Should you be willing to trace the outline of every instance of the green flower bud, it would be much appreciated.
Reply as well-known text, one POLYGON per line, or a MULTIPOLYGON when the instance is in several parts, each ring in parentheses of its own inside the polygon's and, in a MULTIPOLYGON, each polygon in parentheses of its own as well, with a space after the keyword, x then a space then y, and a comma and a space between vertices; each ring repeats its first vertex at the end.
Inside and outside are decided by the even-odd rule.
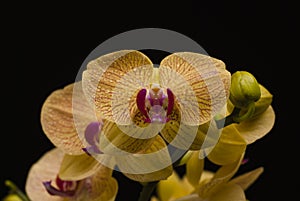
POLYGON ((233 73, 231 77, 230 99, 230 101, 233 103, 235 107, 240 108, 247 108, 249 104, 257 101, 260 99, 261 93, 259 85, 257 81, 254 76, 250 73, 245 71, 238 71, 234 73, 233 73))

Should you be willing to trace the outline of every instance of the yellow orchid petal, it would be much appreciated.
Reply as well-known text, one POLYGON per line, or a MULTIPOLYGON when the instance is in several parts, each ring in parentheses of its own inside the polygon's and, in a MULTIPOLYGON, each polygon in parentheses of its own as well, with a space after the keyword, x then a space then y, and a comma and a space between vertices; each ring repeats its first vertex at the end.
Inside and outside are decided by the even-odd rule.
POLYGON ((42 156, 38 161, 33 164, 29 171, 28 176, 26 182, 25 189, 28 196, 32 201, 38 201, 42 199, 44 201, 64 201, 64 198, 56 196, 51 196, 46 190, 43 184, 43 182, 51 180, 55 180, 60 167, 60 164, 63 158, 64 154, 60 149, 55 148, 49 151, 42 156))
POLYGON ((271 104, 273 99, 273 95, 262 85, 260 83, 259 88, 260 86, 261 96, 259 100, 255 102, 255 110, 253 116, 254 117, 261 114, 266 111, 271 104))
POLYGON ((226 113, 226 117, 230 115, 233 111, 235 106, 233 104, 230 100, 229 98, 227 101, 226 109, 227 109, 226 113))
POLYGON ((171 89, 179 103, 182 114, 182 123, 189 125, 199 125, 208 121, 223 108, 229 95, 230 79, 230 73, 225 68, 225 64, 220 60, 202 54, 187 52, 178 52, 180 53, 175 53, 168 56, 161 61, 159 69, 159 75, 160 83, 162 87, 171 89))
POLYGON ((268 133, 270 132, 274 125, 275 121, 275 114, 273 109, 270 105, 267 110, 263 113, 261 115, 257 116, 256 117, 242 122, 238 124, 235 124, 236 129, 238 130, 247 143, 248 144, 250 144, 263 137, 268 133))
POLYGON ((183 176, 182 180, 181 178, 182 187, 187 194, 188 194, 192 193, 195 189, 194 187, 189 181, 186 175, 184 176, 183 176))
POLYGON ((238 130, 236 129, 234 125, 230 125, 222 129, 222 133, 220 137, 218 142, 212 150, 207 156, 209 160, 218 165, 224 165, 232 163, 240 158, 242 154, 243 154, 245 150, 247 145, 244 139, 240 134, 238 130))
POLYGON ((57 90, 52 93, 45 101, 42 107, 41 114, 41 123, 43 130, 52 143, 56 146, 60 148, 64 151, 69 154, 80 154, 85 153, 81 150, 84 147, 83 142, 83 138, 79 137, 84 135, 84 131, 87 125, 92 122, 96 119, 81 89, 81 82, 76 83, 68 85, 63 89, 57 90), (73 91, 76 87, 76 95, 73 96, 73 91), (72 102, 77 106, 74 109, 72 102))
POLYGON ((226 183, 227 182, 232 178, 239 168, 240 165, 243 158, 244 154, 240 157, 241 158, 230 164, 225 165, 219 168, 210 181, 204 184, 199 186, 196 190, 197 194, 198 192, 199 197, 205 199, 216 193, 220 189, 221 185, 226 183))
POLYGON ((174 200, 177 198, 183 197, 189 193, 183 186, 182 182, 178 175, 174 170, 172 174, 172 175, 167 178, 169 179, 160 181, 157 186, 157 193, 160 200, 161 201, 170 201, 172 197, 173 201, 174 200))
POLYGON ((215 121, 210 121, 206 123, 198 126, 197 134, 196 135, 194 140, 189 149, 192 150, 200 150, 209 149, 216 145, 221 134, 221 130, 217 128, 217 125, 215 121))
POLYGON ((149 87, 153 70, 153 65, 149 58, 139 51, 133 50, 121 50, 101 56, 98 58, 88 63, 87 68, 83 73, 82 81, 83 83, 83 89, 89 101, 104 118, 110 121, 123 125, 132 123, 130 117, 130 105, 132 101, 132 97, 142 88, 149 87))
MULTIPOLYGON (((195 126, 187 125, 183 123, 178 120, 171 120, 165 124, 164 128, 160 132, 162 136, 167 142, 176 147, 180 149, 189 150, 198 150, 214 146, 216 144, 220 134, 220 132, 216 125, 215 121, 211 121, 204 124, 195 126)), ((175 109, 174 113, 178 111, 180 110, 175 109)))
POLYGON ((95 201, 114 201, 117 194, 118 188, 118 184, 116 180, 112 176, 111 178, 112 171, 111 169, 104 166, 101 166, 98 170, 93 176, 82 181, 81 182, 78 188, 78 191, 75 196, 70 200, 73 201, 80 201, 84 200, 95 201))
POLYGON ((150 200, 151 201, 161 201, 157 199, 159 198, 154 197, 153 195, 150 200))
POLYGON ((176 201, 203 201, 202 198, 201 200, 197 194, 191 194, 187 196, 185 196, 175 200, 176 201))
POLYGON ((213 178, 215 173, 207 170, 204 170, 201 175, 199 183, 199 186, 201 186, 207 183, 213 178))
POLYGON ((220 188, 220 190, 211 196, 208 200, 211 201, 246 201, 246 198, 243 190, 239 185, 231 184, 223 184, 220 188))
POLYGON ((195 187, 195 186, 199 185, 200 178, 204 168, 204 159, 199 159, 199 151, 194 151, 191 157, 188 161, 186 165, 186 175, 187 179, 190 183, 191 184, 195 187))
POLYGON ((237 184, 238 185, 244 190, 246 190, 249 186, 253 184, 263 172, 264 168, 263 167, 259 167, 249 172, 243 174, 239 176, 232 179, 229 183, 237 184))
POLYGON ((92 175, 100 168, 101 164, 94 158, 84 153, 85 154, 79 155, 65 155, 61 163, 61 166, 59 172, 59 177, 63 180, 81 180, 88 177, 92 175))
POLYGON ((143 139, 131 137, 128 133, 129 132, 133 131, 137 131, 136 129, 130 130, 131 129, 125 130, 123 126, 120 126, 113 122, 107 120, 103 120, 103 126, 102 131, 100 137, 99 148, 102 152, 113 155, 123 154, 123 151, 125 154, 130 153, 136 153, 146 149, 149 148, 156 138, 154 137, 147 139, 143 139))
POLYGON ((221 184, 222 183, 229 181, 232 177, 237 171, 239 168, 245 153, 243 153, 239 159, 230 164, 225 165, 219 168, 215 174, 213 178, 213 180, 222 180, 221 184))
POLYGON ((122 173, 129 178, 136 181, 143 182, 149 182, 162 180, 166 179, 171 175, 173 170, 172 166, 172 162, 166 145, 164 141, 160 136, 156 136, 156 139, 151 146, 147 149, 137 154, 133 154, 116 156, 117 165, 122 173))

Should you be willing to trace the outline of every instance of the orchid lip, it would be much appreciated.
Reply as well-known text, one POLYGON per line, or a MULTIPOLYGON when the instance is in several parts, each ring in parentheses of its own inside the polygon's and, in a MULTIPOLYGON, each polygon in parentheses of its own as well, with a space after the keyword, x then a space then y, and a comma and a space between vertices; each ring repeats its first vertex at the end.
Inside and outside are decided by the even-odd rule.
POLYGON ((167 87, 168 102, 167 112, 167 116, 171 115, 172 112, 174 107, 174 99, 175 99, 174 95, 170 89, 168 88, 167 87))
POLYGON ((75 195, 76 190, 70 190, 66 191, 60 190, 56 188, 51 185, 51 181, 52 180, 43 182, 43 184, 45 188, 50 195, 54 195, 64 197, 71 197, 75 195))
POLYGON ((101 131, 103 124, 103 122, 92 122, 86 127, 85 132, 85 138, 89 146, 82 148, 83 151, 89 155, 96 154, 101 154, 104 153, 100 151, 98 147, 99 139, 99 134, 101 131))
POLYGON ((150 119, 148 113, 146 109, 146 101, 145 97, 146 98, 147 91, 146 89, 142 89, 138 92, 136 100, 137 106, 139 110, 146 118, 146 119, 145 121, 151 120, 150 119))
POLYGON ((90 156, 94 154, 103 154, 103 152, 99 150, 98 146, 94 145, 90 146, 88 146, 84 148, 82 148, 83 151, 90 156))
POLYGON ((144 88, 139 91, 137 95, 136 102, 138 108, 142 115, 145 117, 144 122, 147 123, 165 123, 171 120, 169 116, 173 113, 175 97, 171 90, 167 87, 167 94, 164 94, 162 89, 157 87, 150 89, 148 95, 147 94, 147 89, 144 88), (168 98, 168 102, 166 104, 165 101, 166 98, 168 98))
POLYGON ((249 162, 249 158, 244 158, 241 163, 243 165, 249 162))
POLYGON ((101 130, 103 123, 101 122, 92 122, 86 127, 85 132, 85 138, 87 142, 91 145, 95 145, 99 140, 99 136, 98 135, 101 130))

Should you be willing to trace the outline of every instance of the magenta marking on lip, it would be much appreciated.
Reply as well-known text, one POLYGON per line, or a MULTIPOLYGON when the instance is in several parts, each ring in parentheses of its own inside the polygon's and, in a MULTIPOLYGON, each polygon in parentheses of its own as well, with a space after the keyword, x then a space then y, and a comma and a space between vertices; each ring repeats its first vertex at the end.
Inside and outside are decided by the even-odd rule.
POLYGON ((99 150, 98 146, 96 145, 93 145, 83 148, 82 149, 84 152, 90 156, 94 154, 103 154, 103 152, 99 150))
POLYGON ((166 116, 172 115, 170 114, 172 113, 174 106, 174 99, 175 99, 174 95, 170 89, 168 88, 167 87, 168 102, 167 112, 166 116))
POLYGON ((144 121, 150 120, 148 113, 145 106, 146 98, 147 91, 146 89, 142 89, 138 92, 136 100, 137 106, 139 110, 146 118, 146 120, 144 121))
POLYGON ((86 128, 85 131, 85 138, 87 142, 91 145, 95 145, 99 140, 99 139, 98 135, 101 130, 102 125, 101 122, 94 122, 90 123, 86 128))
POLYGON ((244 158, 241 163, 243 165, 249 162, 249 158, 244 158))
POLYGON ((45 188, 50 195, 54 195, 64 197, 70 197, 74 196, 74 195, 76 191, 74 190, 69 191, 65 191, 57 189, 51 185, 51 181, 46 181, 44 182, 43 183, 43 184, 45 188))

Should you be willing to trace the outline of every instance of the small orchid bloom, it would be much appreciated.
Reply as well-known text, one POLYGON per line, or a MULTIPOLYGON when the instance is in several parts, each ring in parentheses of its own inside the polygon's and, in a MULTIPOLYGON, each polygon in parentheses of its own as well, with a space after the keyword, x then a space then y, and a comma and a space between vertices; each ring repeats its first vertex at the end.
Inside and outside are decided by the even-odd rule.
POLYGON ((261 167, 233 178, 241 164, 242 158, 230 164, 222 166, 219 169, 216 173, 204 170, 203 167, 204 160, 199 160, 198 156, 199 152, 195 152, 187 164, 187 174, 182 179, 175 173, 166 180, 158 182, 158 198, 154 197, 153 196, 152 201, 243 201, 247 201, 244 192, 261 174, 263 172, 263 168, 261 167))
POLYGON ((117 181, 112 176, 112 170, 99 164, 96 160, 84 154, 80 156, 75 156, 65 155, 59 148, 54 148, 42 156, 30 169, 26 183, 26 187, 25 187, 28 197, 33 201, 37 201, 41 200, 48 201, 80 201, 78 200, 105 201, 114 200, 116 196, 118 188, 117 181), (98 166, 91 165, 96 162, 98 166))

